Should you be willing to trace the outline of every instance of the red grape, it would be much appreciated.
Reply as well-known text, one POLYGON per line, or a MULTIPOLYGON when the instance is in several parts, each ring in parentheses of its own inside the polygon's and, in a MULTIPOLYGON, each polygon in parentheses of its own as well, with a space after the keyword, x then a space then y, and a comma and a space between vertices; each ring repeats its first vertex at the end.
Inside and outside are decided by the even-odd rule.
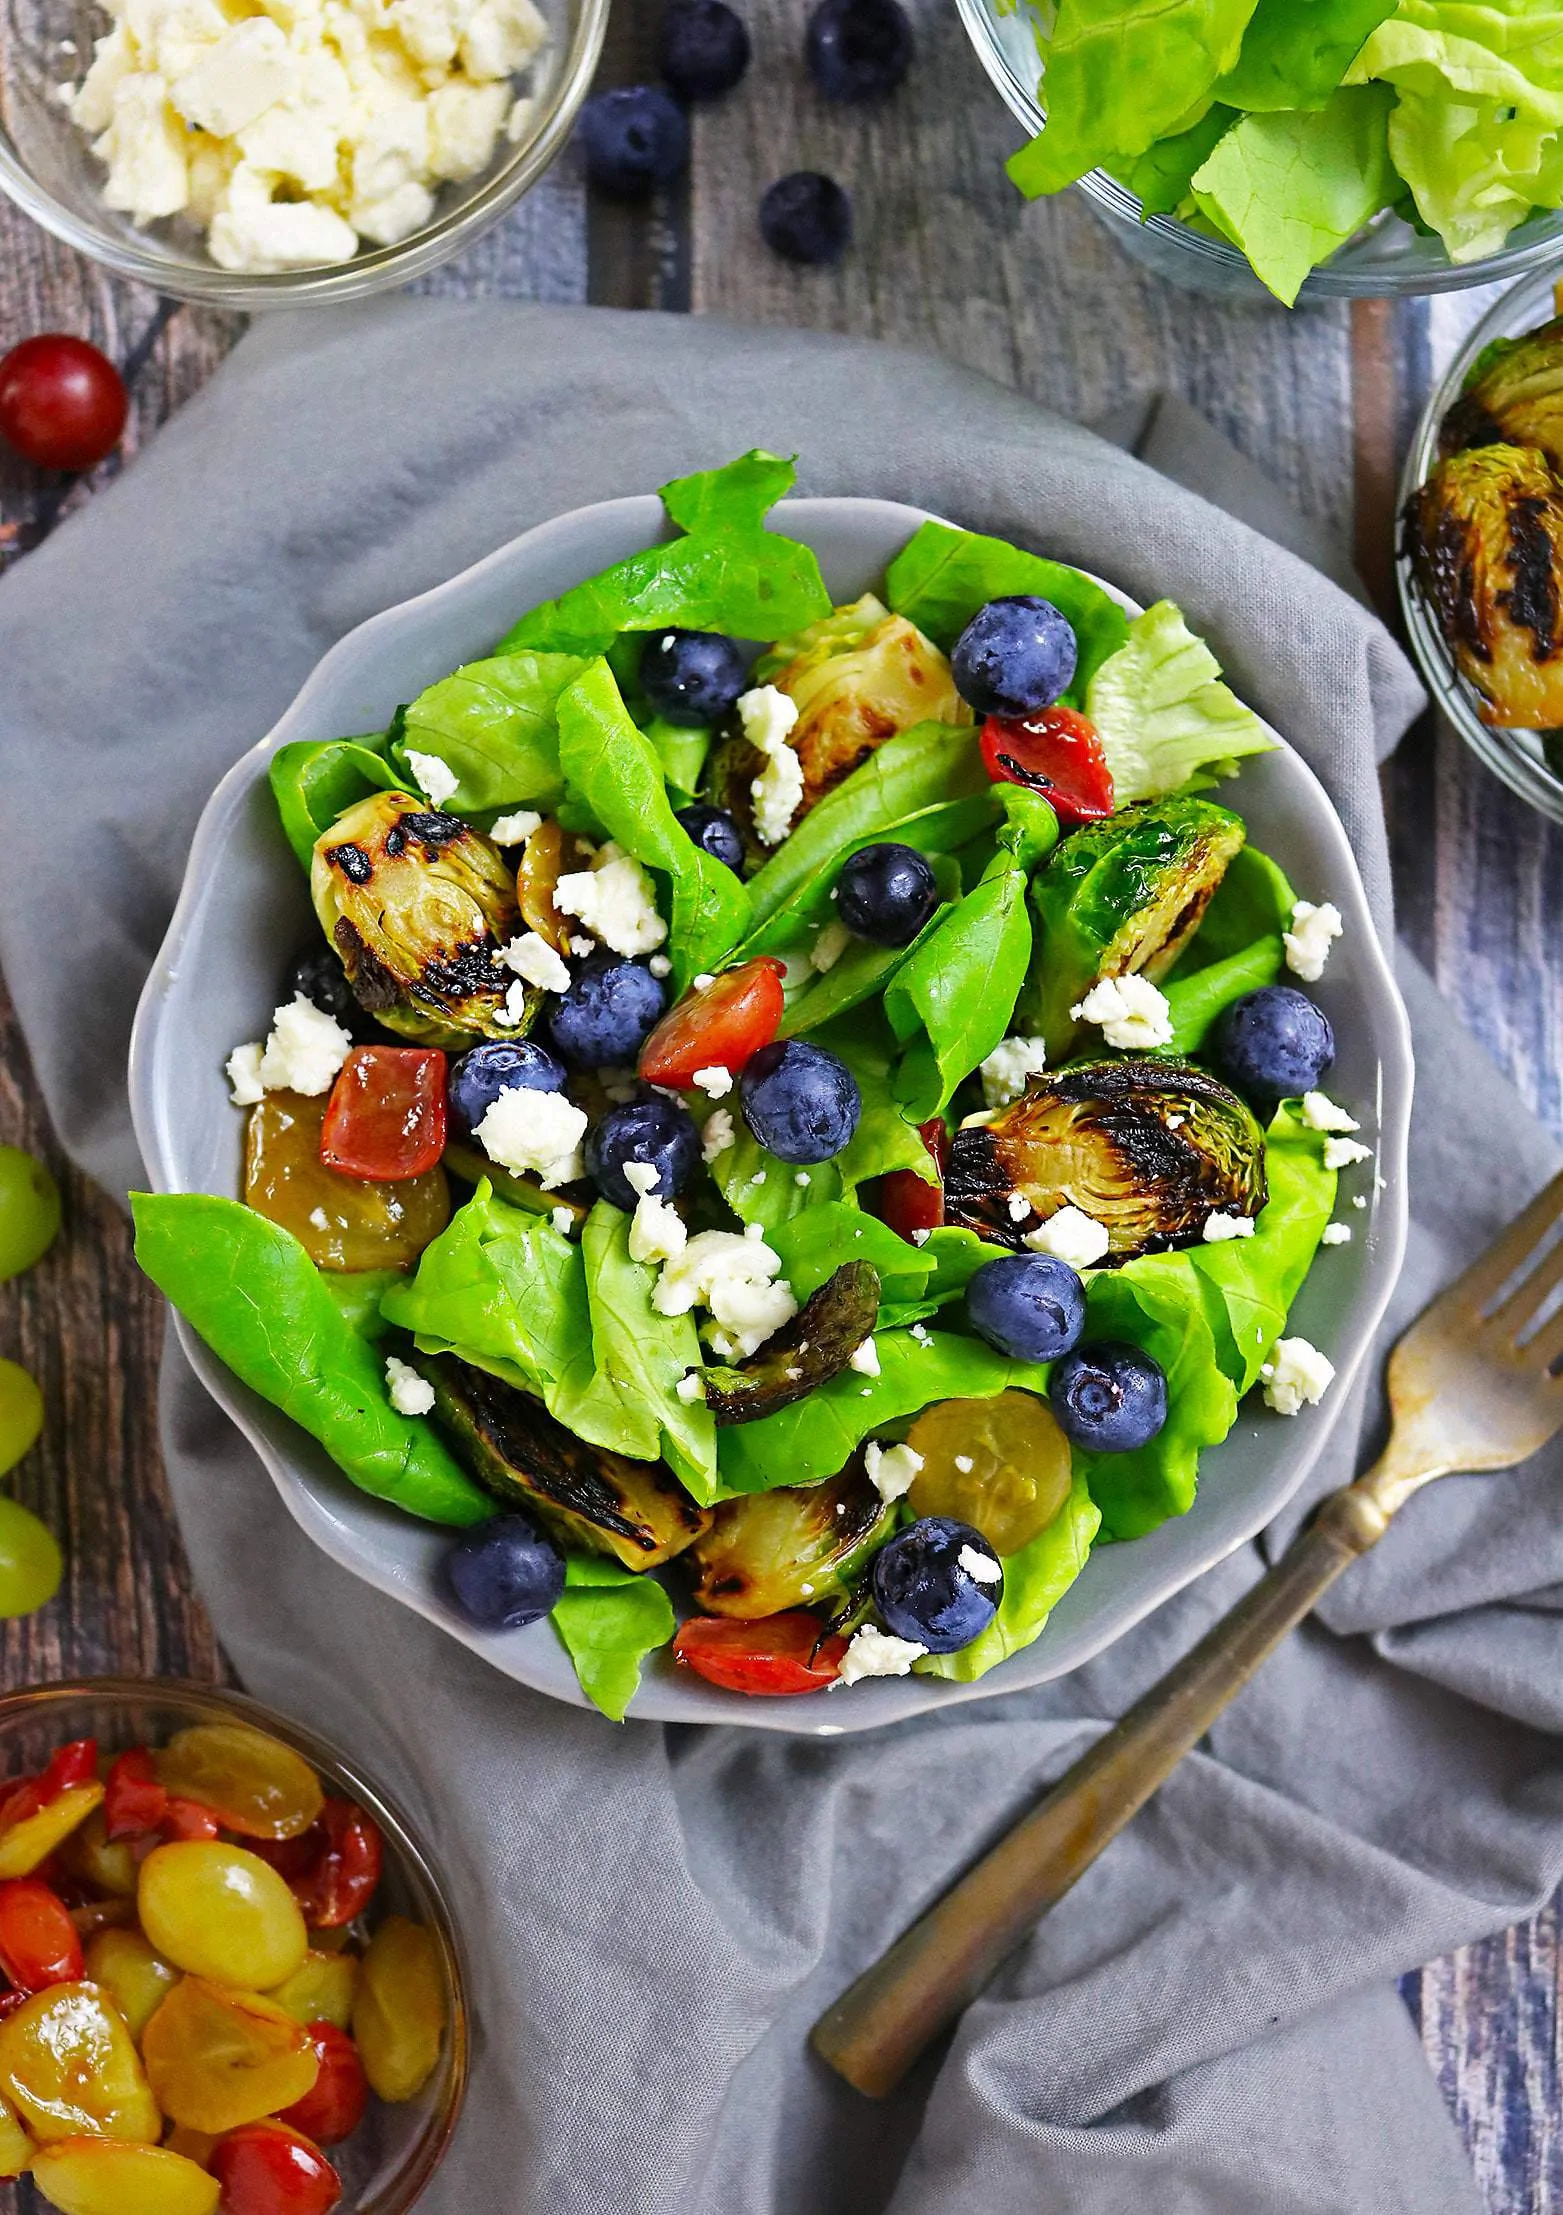
POLYGON ((98 348, 67 333, 45 333, 25 340, 0 359, 0 437, 25 459, 43 468, 66 471, 88 470, 104 459, 119 442, 128 416, 129 396, 118 370, 98 348))

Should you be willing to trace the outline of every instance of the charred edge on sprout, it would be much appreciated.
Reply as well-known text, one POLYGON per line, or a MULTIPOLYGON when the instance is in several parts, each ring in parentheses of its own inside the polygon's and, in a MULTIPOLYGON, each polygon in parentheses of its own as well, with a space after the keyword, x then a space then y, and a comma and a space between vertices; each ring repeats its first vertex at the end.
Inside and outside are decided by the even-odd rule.
POLYGON ((809 1299, 798 1313, 745 1362, 732 1367, 709 1367, 704 1371, 705 1401, 719 1427, 753 1421, 795 1402, 846 1369, 853 1351, 871 1334, 877 1317, 881 1287, 878 1272, 867 1262, 844 1263, 809 1299))
POLYGON ((348 843, 327 850, 325 858, 332 867, 339 869, 353 884, 361 886, 370 882, 374 872, 374 865, 369 855, 359 846, 348 843))
POLYGON ((1470 558, 1466 533, 1460 521, 1432 498, 1430 485, 1411 495, 1403 514, 1403 549, 1435 607, 1447 636, 1461 644, 1478 660, 1489 664, 1493 654, 1484 632, 1476 589, 1475 566, 1470 558))
POLYGON ((1558 648, 1559 595, 1553 567, 1554 549, 1544 522, 1545 502, 1527 495, 1514 500, 1509 511, 1508 565, 1515 582, 1495 596, 1499 605, 1504 606, 1516 624, 1533 634, 1532 659, 1540 663, 1550 658, 1558 648))

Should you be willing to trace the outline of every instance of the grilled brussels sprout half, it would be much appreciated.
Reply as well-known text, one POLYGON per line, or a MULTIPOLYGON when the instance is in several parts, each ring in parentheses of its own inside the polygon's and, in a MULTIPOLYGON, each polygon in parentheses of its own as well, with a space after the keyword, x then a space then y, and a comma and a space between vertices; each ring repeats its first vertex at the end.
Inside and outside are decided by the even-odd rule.
POLYGON ((506 994, 514 979, 495 957, 518 928, 518 908, 511 874, 490 842, 456 817, 434 810, 406 792, 375 792, 343 813, 315 843, 310 888, 320 926, 340 956, 359 1002, 387 1029, 421 1043, 458 1049, 478 1037, 515 1037, 525 1030, 535 1009, 535 994, 520 1024, 505 1020, 506 994))
POLYGON ((1513 340, 1497 341, 1478 358, 1475 372, 1440 427, 1440 452, 1447 455, 1466 448, 1500 443, 1541 449, 1555 469, 1563 462, 1563 317, 1513 340))
POLYGON ((1563 490, 1538 449, 1498 444, 1455 453, 1439 463, 1425 485, 1407 502, 1404 543, 1421 588, 1434 609, 1460 671, 1481 696, 1482 721, 1530 730, 1563 727, 1563 624, 1560 620, 1560 576, 1563 572, 1563 490))
POLYGON ((713 1512, 710 1526, 691 1549, 687 1561, 696 1574, 694 1601, 703 1612, 749 1620, 840 1597, 893 1527, 895 1516, 855 1461, 842 1475, 813 1486, 749 1494, 720 1504, 713 1512))
POLYGON ((1169 970, 1193 934, 1247 832, 1238 816, 1200 798, 1173 797, 1129 808, 1064 838, 1032 883, 1030 898, 1040 925, 1030 975, 1022 996, 1015 1027, 1040 1029, 1051 1061, 1066 1059, 1080 1029, 1070 1012, 1100 978, 1140 973, 1153 983, 1169 970))
POLYGON ((1256 1216, 1267 1198, 1264 1134, 1248 1107, 1218 1079, 1186 1063, 1126 1060, 1085 1065, 1031 1080, 1023 1096, 990 1118, 969 1123, 955 1133, 944 1181, 946 1222, 975 1230, 991 1242, 1019 1249, 1027 1232, 1068 1204, 1079 1208, 1109 1231, 1111 1262, 1196 1242, 1214 1212, 1256 1216), (1018 1192, 1033 1212, 1015 1223, 1008 1203, 1018 1192))
POLYGON ((535 1398, 451 1356, 409 1356, 435 1392, 436 1412, 468 1473, 505 1504, 527 1510, 565 1544, 611 1555, 631 1570, 651 1569, 683 1552, 708 1527, 710 1514, 693 1503, 663 1464, 635 1461, 596 1447, 572 1434, 535 1398))
POLYGON ((852 1353, 871 1333, 877 1318, 881 1287, 878 1272, 866 1261, 844 1264, 811 1296, 797 1315, 742 1364, 731 1367, 708 1366, 703 1372, 706 1402, 719 1426, 757 1420, 797 1400, 845 1369, 852 1353))

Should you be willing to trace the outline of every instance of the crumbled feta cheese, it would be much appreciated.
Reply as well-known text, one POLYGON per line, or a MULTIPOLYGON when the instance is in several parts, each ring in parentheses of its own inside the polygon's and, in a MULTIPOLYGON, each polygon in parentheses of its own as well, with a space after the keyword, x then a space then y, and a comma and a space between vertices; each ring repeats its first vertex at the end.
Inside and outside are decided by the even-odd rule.
POLYGON ((519 1027, 526 1019, 528 1010, 527 986, 524 981, 518 980, 508 987, 500 1017, 507 1025, 519 1027))
POLYGON ((589 1117, 562 1094, 511 1086, 498 1093, 473 1132, 483 1150, 497 1163, 519 1175, 536 1174, 545 1191, 580 1177, 584 1171, 580 1148, 589 1117))
POLYGON ((733 1089, 733 1076, 725 1066, 713 1065, 694 1071, 692 1079, 692 1084, 713 1100, 719 1100, 727 1096, 733 1089))
POLYGON ((1306 1127, 1319 1132, 1350 1133, 1360 1128, 1358 1121, 1321 1091, 1314 1090, 1303 1094, 1301 1106, 1301 1118, 1306 1127))
POLYGON ((672 963, 666 955, 658 953, 651 956, 647 964, 650 973, 660 981, 671 974, 672 963))
POLYGON ((498 960, 526 982, 541 989, 557 993, 567 992, 571 981, 569 969, 552 945, 535 930, 529 930, 510 941, 499 950, 498 960))
POLYGON ((1255 1222, 1253 1218, 1231 1213, 1218 1211, 1207 1217, 1203 1230, 1204 1242, 1216 1244, 1251 1238, 1255 1235, 1255 1222))
POLYGON ((974 1466, 974 1461, 972 1457, 964 1455, 956 1455, 954 1459, 954 1467, 963 1474, 970 1474, 974 1466))
POLYGON ((640 1084, 637 1074, 633 1070, 609 1067, 599 1070, 598 1075, 604 1094, 613 1105, 624 1104, 636 1098, 640 1091, 640 1084))
POLYGON ((910 1326, 909 1335, 918 1343, 925 1346, 931 1343, 930 1336, 923 1322, 915 1322, 910 1326))
POLYGON ((652 1296, 656 1312, 670 1316, 688 1313, 695 1305, 704 1305, 724 1335, 747 1358, 799 1311, 790 1286, 779 1278, 781 1259, 764 1241, 763 1230, 758 1238, 721 1231, 704 1231, 689 1239, 682 1253, 664 1267, 652 1296))
POLYGON ((710 973, 698 973, 692 981, 692 991, 701 992, 709 988, 715 981, 715 977, 710 973))
POLYGON ((747 1181, 751 1189, 765 1186, 769 1173, 763 1169, 759 1169, 747 1181))
POLYGON ((1017 1036, 1003 1040, 979 1066, 985 1105, 990 1111, 1002 1108, 1021 1096, 1031 1075, 1042 1073, 1046 1067, 1045 1041, 1038 1037, 1017 1036))
POLYGON ((561 1205, 551 1211, 550 1219, 553 1227, 559 1235, 568 1238, 574 1230, 577 1220, 574 1209, 561 1205))
POLYGON ((1362 1195, 1358 1195, 1352 1198, 1352 1204, 1355 1209, 1362 1210, 1366 1210, 1368 1203, 1366 1196, 1362 1195))
POLYGON ((1009 1219, 1014 1225, 1026 1221, 1033 1211, 1030 1203, 1020 1192, 1011 1192, 1006 1203, 1009 1219))
POLYGON ((1106 1228, 1072 1204, 1057 1211, 1038 1228, 1024 1236, 1023 1243, 1032 1251, 1050 1254, 1078 1270, 1093 1267, 1103 1259, 1110 1249, 1110 1235, 1106 1228))
POLYGON ((927 1646, 883 1632, 872 1625, 864 1625, 854 1634, 840 1663, 836 1684, 847 1686, 867 1678, 907 1675, 915 1661, 927 1653, 927 1646))
POLYGON ((1373 1152, 1370 1147, 1348 1137, 1340 1136, 1330 1136, 1325 1139, 1323 1151, 1323 1163, 1326 1169, 1339 1171, 1371 1158, 1373 1152))
POLYGON ((932 1235, 931 1230, 927 1228, 922 1228, 911 1231, 911 1242, 918 1247, 924 1245, 932 1235))
POLYGON ((1343 934, 1343 920, 1337 906, 1328 902, 1316 904, 1300 899, 1293 905, 1290 929, 1282 935, 1287 967, 1305 982, 1316 982, 1323 974, 1334 940, 1343 934))
POLYGON ((1265 1402, 1275 1411, 1286 1416, 1294 1416, 1304 1404, 1318 1404, 1335 1375, 1333 1364, 1306 1340, 1299 1337, 1278 1339, 1271 1359, 1261 1369, 1265 1402))
POLYGON ((786 836, 803 795, 804 779, 801 761, 787 740, 798 719, 798 707, 788 694, 769 684, 742 693, 737 704, 745 737, 764 758, 764 767, 751 783, 755 835, 765 846, 777 846, 786 836))
POLYGON ((256 1072, 263 1090, 289 1090, 311 1096, 327 1093, 353 1047, 348 1033, 330 1015, 299 993, 292 1002, 275 1010, 273 1024, 256 1072))
POLYGON ((276 180, 243 160, 234 167, 225 187, 219 185, 207 233, 208 252, 219 267, 239 271, 279 273, 349 260, 357 250, 358 238, 353 226, 331 207, 312 200, 289 202, 273 200, 276 180))
POLYGON ((702 1374, 696 1370, 691 1370, 678 1380, 675 1389, 677 1397, 688 1405, 704 1399, 705 1389, 702 1374))
POLYGON ((798 1188, 808 1188, 812 1181, 810 1173, 804 1170, 795 1171, 794 1182, 798 1188))
POLYGON ((331 1228, 330 1220, 324 1208, 318 1205, 310 1211, 308 1220, 316 1229, 324 1232, 331 1228))
POLYGON ((963 1544, 957 1556, 958 1565, 976 1582, 985 1584, 999 1582, 1003 1573, 999 1562, 989 1555, 981 1553, 969 1544, 963 1544))
POLYGON ((848 1365, 852 1370, 869 1377, 878 1377, 881 1373, 881 1363, 873 1338, 869 1337, 863 1340, 850 1355, 848 1365))
POLYGON ((406 753, 407 762, 420 789, 434 808, 442 808, 458 789, 460 780, 441 757, 409 748, 406 753))
POLYGON ((589 937, 574 935, 569 938, 569 947, 572 954, 579 958, 586 958, 595 951, 595 942, 589 937))
POLYGON ((628 1161, 623 1167, 624 1178, 638 1196, 628 1240, 630 1257, 637 1262, 656 1264, 676 1260, 687 1244, 687 1229, 676 1209, 655 1194, 660 1176, 654 1164, 628 1161))
POLYGON ((735 1126, 731 1111, 718 1109, 707 1118, 702 1134, 702 1156, 708 1166, 735 1143, 735 1126))
POLYGON ((832 919, 821 928, 809 955, 810 966, 819 974, 826 974, 833 968, 851 943, 851 934, 839 919, 832 919))
POLYGON ((219 139, 232 138, 274 105, 290 103, 298 91, 298 65, 282 27, 264 17, 253 17, 236 23, 170 86, 170 101, 187 123, 219 139))
POLYGON ((907 1493, 923 1465, 923 1457, 905 1443, 885 1448, 871 1440, 864 1449, 865 1470, 870 1480, 887 1503, 900 1499, 907 1493))
POLYGON ((257 1041, 237 1047, 226 1062, 226 1074, 230 1084, 233 1104, 244 1107, 256 1104, 265 1096, 260 1074, 264 1047, 257 1041))
POLYGON ((1133 973, 1100 979, 1082 1001, 1071 1009, 1071 1018, 1100 1026, 1106 1044, 1120 1050, 1156 1049, 1171 1043, 1173 1029, 1168 1001, 1156 986, 1141 976, 1133 973))
POLYGON ((1352 1233, 1350 1226, 1340 1222, 1330 1222, 1321 1233, 1321 1244, 1330 1247, 1340 1246, 1351 1241, 1352 1233))
POLYGON ((621 955, 631 957, 652 952, 666 940, 667 926, 656 910, 653 883, 643 866, 611 840, 598 851, 589 870, 569 873, 559 878, 552 897, 558 911, 575 916, 596 938, 621 955))
POLYGON ((622 1171, 626 1184, 641 1198, 654 1194, 661 1180, 660 1173, 654 1163, 639 1161, 628 1161, 623 1164, 622 1171))
POLYGON ((543 818, 537 811, 521 810, 496 818, 488 834, 495 845, 508 846, 523 844, 541 825, 543 818))
POLYGON ((395 1410, 407 1417, 431 1413, 437 1401, 432 1386, 417 1370, 394 1355, 389 1355, 385 1363, 385 1374, 390 1401, 395 1410))

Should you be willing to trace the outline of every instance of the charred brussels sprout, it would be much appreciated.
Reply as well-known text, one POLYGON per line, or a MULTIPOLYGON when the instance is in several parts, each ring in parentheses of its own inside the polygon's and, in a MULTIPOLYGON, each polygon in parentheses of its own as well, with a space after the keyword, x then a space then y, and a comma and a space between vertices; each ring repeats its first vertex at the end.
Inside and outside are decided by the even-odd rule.
POLYGON ((986 1121, 969 1123, 955 1134, 945 1174, 945 1221, 978 1231, 991 1242, 1018 1249, 1026 1233, 1068 1204, 1081 1210, 1109 1232, 1111 1262, 1200 1240, 1208 1217, 1218 1212, 1255 1216, 1267 1199, 1263 1131, 1246 1105, 1219 1080, 1185 1063, 1127 1060, 1086 1065, 1031 1081, 1022 1097, 986 1121), (1009 1202, 1016 1192, 1029 1202, 1033 1214, 1014 1222, 1009 1202))
POLYGON ((422 1043, 458 1049, 478 1036, 515 1037, 529 1025, 505 1020, 506 994, 514 979, 495 957, 519 926, 513 879, 491 843, 456 817, 432 810, 406 792, 375 793, 346 811, 316 842, 311 873, 312 898, 320 924, 339 954, 360 1004, 389 1030, 422 1043))
POLYGON ((1126 809, 1065 838, 1031 885, 1031 901, 1040 925, 1031 973, 1017 1012, 1017 1027, 1040 1028, 1051 1061, 1065 1059, 1079 1029, 1070 1012, 1100 978, 1139 973, 1153 983, 1169 970, 1193 934, 1246 834, 1242 821, 1226 809, 1200 799, 1175 797, 1126 809))
POLYGON ((1563 624, 1560 620, 1560 555, 1563 551, 1563 493, 1541 451, 1500 444, 1457 453, 1440 462, 1427 482, 1409 501, 1405 515, 1405 546, 1422 590, 1431 604, 1461 672, 1481 696, 1483 721, 1531 730, 1563 727, 1563 624))
POLYGON ((662 1464, 636 1461, 595 1447, 573 1435, 535 1398, 451 1356, 418 1356, 414 1364, 435 1391, 437 1413, 459 1458, 474 1478, 500 1500, 534 1515, 562 1543, 611 1555, 632 1570, 653 1568, 683 1552, 708 1527, 710 1513, 697 1507, 662 1464))
POLYGON ((1440 450, 1445 456, 1466 448, 1500 443, 1541 449, 1555 469, 1563 462, 1563 317, 1513 340, 1498 341, 1478 358, 1475 371, 1440 427, 1440 450))
POLYGON ((709 1527, 687 1557, 697 1577, 693 1598, 703 1612, 751 1620, 842 1596, 893 1526, 895 1517, 855 1462, 843 1475, 811 1487, 778 1489, 741 1496, 716 1507, 709 1527))
POLYGON ((811 1296, 802 1309, 743 1364, 733 1367, 708 1366, 703 1372, 706 1402, 719 1426, 757 1420, 799 1399, 846 1368, 853 1352, 872 1332, 877 1318, 881 1286, 878 1272, 866 1261, 844 1264, 811 1296))

